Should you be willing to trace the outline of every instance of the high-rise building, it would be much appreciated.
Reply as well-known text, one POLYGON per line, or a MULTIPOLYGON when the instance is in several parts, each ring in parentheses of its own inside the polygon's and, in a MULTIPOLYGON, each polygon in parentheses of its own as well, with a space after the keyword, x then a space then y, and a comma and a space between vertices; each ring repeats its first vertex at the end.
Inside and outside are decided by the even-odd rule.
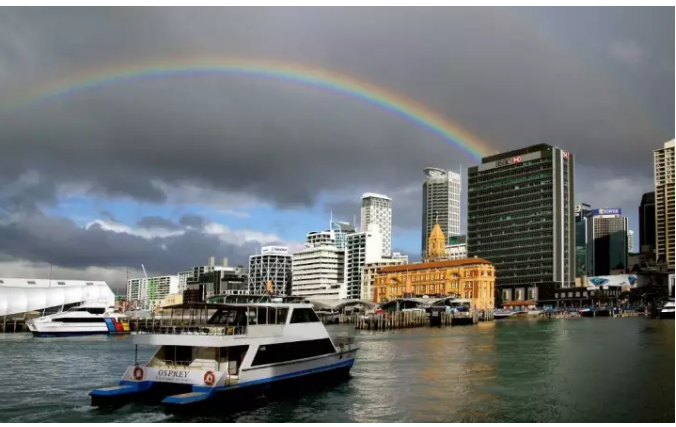
POLYGON ((276 295, 283 296, 287 296, 291 295, 292 275, 292 257, 287 247, 275 246, 266 246, 261 248, 261 253, 249 256, 249 274, 248 291, 252 294, 263 294, 269 291, 276 295))
POLYGON ((153 310, 160 305, 163 298, 170 294, 174 294, 178 293, 178 276, 174 275, 162 276, 146 278, 136 278, 127 280, 127 300, 135 306, 144 310, 153 310))
POLYGON ((495 267, 498 287, 515 289, 519 294, 524 287, 546 287, 549 293, 551 288, 573 286, 575 279, 575 258, 574 155, 545 143, 483 158, 481 165, 469 167, 468 198, 468 258, 477 257, 491 261, 495 267))
POLYGON ((335 240, 318 240, 314 238, 313 233, 308 233, 306 248, 293 254, 292 295, 301 297, 317 299, 342 299, 346 297, 346 290, 344 277, 345 271, 345 249, 337 249, 335 240))
POLYGON ((675 139, 665 143, 663 148, 654 151, 654 174, 655 196, 655 214, 656 244, 655 251, 658 265, 666 265, 672 272, 675 267, 675 236, 676 232, 675 223, 675 180, 676 167, 675 160, 675 139))
POLYGON ((355 226, 347 222, 337 221, 331 219, 330 224, 330 230, 334 232, 335 246, 339 249, 344 250, 345 248, 346 238, 347 234, 353 233, 356 231, 355 226))
POLYGON ((445 236, 451 236, 460 235, 460 221, 461 177, 458 173, 430 167, 425 169, 426 179, 423 185, 422 198, 423 207, 422 212, 422 230, 421 257, 426 256, 428 249, 428 241, 435 224, 438 222, 445 236))
POLYGON ((587 218, 592 212, 590 205, 583 203, 575 206, 575 252, 576 278, 584 276, 586 271, 587 238, 587 218))
POLYGON ((371 223, 366 231, 365 230, 347 235, 345 255, 345 271, 346 293, 345 298, 350 299, 360 299, 362 291, 362 278, 364 265, 368 263, 372 263, 382 259, 382 238, 377 224, 371 223))
POLYGON ((627 245, 628 245, 627 249, 628 253, 634 253, 634 231, 632 230, 628 230, 627 233, 627 245))
POLYGON ((617 274, 625 272, 628 264, 628 245, 627 241, 628 233, 628 218, 621 215, 621 210, 616 208, 609 209, 598 209, 593 211, 592 215, 587 218, 587 275, 594 276, 617 274))
POLYGON ((639 241, 640 245, 639 250, 640 253, 652 253, 655 248, 655 238, 656 234, 655 225, 655 191, 642 194, 641 202, 639 208, 639 241))
POLYGON ((372 193, 366 193, 362 195, 361 216, 361 231, 366 231, 371 224, 377 224, 382 241, 382 257, 390 257, 391 253, 392 225, 392 199, 384 195, 372 193))

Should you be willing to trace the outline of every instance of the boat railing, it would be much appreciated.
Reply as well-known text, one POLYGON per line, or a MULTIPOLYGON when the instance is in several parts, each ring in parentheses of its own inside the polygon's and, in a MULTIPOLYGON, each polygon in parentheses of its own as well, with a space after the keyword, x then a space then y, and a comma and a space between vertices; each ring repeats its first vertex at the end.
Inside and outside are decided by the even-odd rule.
POLYGON ((353 345, 355 342, 355 338, 352 336, 335 336, 331 338, 333 339, 334 346, 341 348, 349 345, 353 345))
POLYGON ((246 335, 248 327, 244 326, 207 325, 209 326, 168 326, 156 324, 150 324, 148 325, 140 325, 138 332, 140 334, 166 334, 189 335, 216 336, 229 336, 246 335))

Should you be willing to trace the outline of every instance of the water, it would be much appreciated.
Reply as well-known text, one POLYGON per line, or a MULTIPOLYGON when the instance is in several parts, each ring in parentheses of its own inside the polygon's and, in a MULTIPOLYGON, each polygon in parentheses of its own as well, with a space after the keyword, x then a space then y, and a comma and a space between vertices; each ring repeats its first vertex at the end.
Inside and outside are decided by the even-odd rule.
MULTIPOLYGON (((356 331, 347 326, 329 328, 354 334, 361 345, 352 379, 322 391, 270 403, 266 406, 243 411, 227 417, 197 416, 187 420, 165 415, 160 407, 128 406, 116 411, 103 411, 89 407, 88 391, 116 383, 127 365, 133 362, 134 352, 129 337, 38 338, 25 334, 0 334, 0 422, 133 422, 176 421, 321 422, 500 422, 674 422, 674 321, 639 319, 508 320, 474 326, 437 329, 416 329, 377 333, 356 331)), ((144 359, 150 356, 150 349, 138 353, 144 359)))

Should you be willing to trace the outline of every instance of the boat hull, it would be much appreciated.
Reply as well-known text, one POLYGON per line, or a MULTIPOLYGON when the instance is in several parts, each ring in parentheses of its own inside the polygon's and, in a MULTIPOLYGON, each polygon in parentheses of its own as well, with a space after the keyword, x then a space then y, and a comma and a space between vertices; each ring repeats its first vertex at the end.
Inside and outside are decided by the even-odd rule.
POLYGON ((36 337, 64 337, 75 336, 98 335, 123 335, 132 333, 127 322, 120 322, 111 318, 106 318, 104 322, 80 323, 70 324, 62 322, 56 321, 37 319, 27 322, 28 330, 36 337))
POLYGON ((659 315, 660 319, 673 319, 675 318, 675 314, 674 309, 666 311, 662 310, 659 315))
POLYGON ((172 404, 165 399, 163 405, 165 413, 173 415, 185 415, 203 411, 210 413, 226 414, 236 412, 253 405, 261 404, 263 400, 284 398, 307 393, 316 390, 322 389, 349 379, 354 362, 354 358, 342 363, 336 364, 325 370, 303 373, 297 375, 248 384, 243 384, 242 387, 217 390, 210 399, 192 404, 172 404))

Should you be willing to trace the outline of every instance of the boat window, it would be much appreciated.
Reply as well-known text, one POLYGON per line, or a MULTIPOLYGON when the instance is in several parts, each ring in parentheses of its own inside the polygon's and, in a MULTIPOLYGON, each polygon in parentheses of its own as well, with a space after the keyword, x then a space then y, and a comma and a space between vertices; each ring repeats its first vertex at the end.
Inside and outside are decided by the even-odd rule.
POLYGON ((297 308, 293 310, 290 323, 307 323, 318 322, 320 321, 318 317, 311 308, 297 308))
POLYGON ((267 316, 267 324, 273 325, 278 323, 277 322, 276 317, 277 313, 277 309, 274 307, 268 307, 267 316))
POLYGON ((86 311, 90 313, 91 314, 104 314, 105 312, 105 308, 87 307, 80 311, 86 311))
POLYGON ((92 323, 105 322, 106 318, 101 317, 97 318, 87 317, 75 317, 71 318, 60 318, 55 321, 69 323, 92 323))
POLYGON ((287 343, 260 345, 251 366, 257 366, 285 362, 334 353, 336 352, 335 348, 329 338, 324 339, 301 341, 287 343))
POLYGON ((276 320, 277 318, 277 324, 286 324, 287 317, 288 313, 288 308, 277 308, 277 315, 276 320))
POLYGON ((66 285, 66 283, 64 282, 57 282, 57 285, 66 285))
POLYGON ((267 324, 267 315, 268 307, 257 307, 257 311, 258 323, 259 325, 263 325, 267 324))
POLYGON ((255 307, 249 307, 248 310, 248 325, 256 325, 258 324, 257 319, 258 321, 257 314, 257 308, 255 307))
POLYGON ((37 282, 30 280, 26 282, 30 285, 36 285, 36 283, 37 282))
POLYGON ((87 282, 86 284, 87 286, 95 284, 92 282, 87 282))

